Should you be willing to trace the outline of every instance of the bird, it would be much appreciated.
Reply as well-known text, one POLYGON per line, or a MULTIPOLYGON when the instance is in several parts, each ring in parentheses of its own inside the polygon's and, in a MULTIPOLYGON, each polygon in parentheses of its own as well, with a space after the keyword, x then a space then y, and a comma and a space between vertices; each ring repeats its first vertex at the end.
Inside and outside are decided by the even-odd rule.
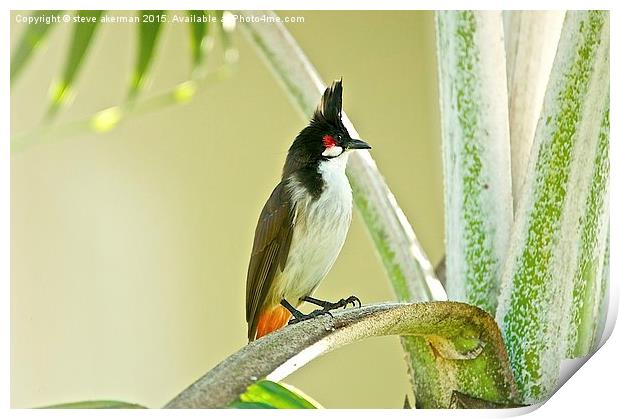
POLYGON ((342 79, 335 81, 326 88, 308 125, 299 132, 288 150, 280 181, 274 189, 262 210, 256 227, 246 280, 246 319, 248 326, 248 337, 249 343, 287 325, 330 313, 331 310, 361 303, 357 297, 352 296, 332 302, 317 299, 311 296, 333 266, 345 242, 352 216, 352 192, 345 170, 350 153, 356 150, 371 149, 370 145, 364 141, 351 138, 342 121, 342 79), (304 301, 322 307, 305 315, 297 309, 304 301))

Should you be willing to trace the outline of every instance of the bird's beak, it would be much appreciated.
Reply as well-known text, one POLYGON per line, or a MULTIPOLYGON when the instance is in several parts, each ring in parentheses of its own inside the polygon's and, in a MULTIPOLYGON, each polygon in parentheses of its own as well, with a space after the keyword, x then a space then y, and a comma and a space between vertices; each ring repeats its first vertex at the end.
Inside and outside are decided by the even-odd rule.
POLYGON ((361 140, 357 139, 351 139, 347 144, 346 148, 349 149, 371 149, 371 146, 367 143, 361 140))

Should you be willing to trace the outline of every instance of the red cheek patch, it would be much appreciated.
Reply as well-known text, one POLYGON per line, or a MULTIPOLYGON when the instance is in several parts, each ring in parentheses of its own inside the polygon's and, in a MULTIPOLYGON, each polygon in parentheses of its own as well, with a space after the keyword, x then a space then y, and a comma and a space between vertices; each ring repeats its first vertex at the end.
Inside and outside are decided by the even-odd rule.
POLYGON ((334 139, 331 135, 325 135, 323 138, 323 144, 325 148, 329 148, 334 146, 336 145, 336 141, 334 139))

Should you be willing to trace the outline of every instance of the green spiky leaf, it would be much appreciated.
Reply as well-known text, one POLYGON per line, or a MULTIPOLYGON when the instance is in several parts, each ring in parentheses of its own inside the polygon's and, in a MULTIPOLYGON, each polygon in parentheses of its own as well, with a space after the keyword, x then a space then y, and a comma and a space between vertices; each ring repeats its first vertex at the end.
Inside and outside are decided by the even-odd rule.
POLYGON ((190 19, 189 27, 190 33, 190 42, 192 57, 192 66, 195 71, 201 68, 204 64, 207 49, 209 45, 208 40, 210 36, 211 27, 210 16, 210 12, 201 10, 189 10, 187 12, 190 19))
MULTIPOLYGON (((10 72, 10 77, 11 85, 15 82, 30 59, 49 33, 51 29, 55 27, 55 20, 50 18, 50 24, 43 21, 27 25, 11 57, 10 72)), ((32 13, 31 17, 35 19, 42 19, 45 17, 53 18, 61 14, 62 10, 37 10, 32 13)))
POLYGON ((153 59, 155 50, 163 21, 163 15, 164 11, 160 10, 138 12, 143 19, 138 26, 138 46, 136 54, 136 61, 130 85, 130 89, 129 98, 135 97, 144 86, 147 74, 153 59))
POLYGON ((73 85, 86 56, 89 50, 95 33, 99 25, 103 11, 97 10, 82 10, 76 12, 76 17, 81 21, 73 23, 74 27, 72 38, 67 50, 68 52, 65 62, 64 69, 60 78, 52 87, 51 92, 51 102, 48 112, 48 117, 54 116, 60 107, 66 102, 70 95, 73 85))
POLYGON ((288 409, 315 409, 320 406, 314 401, 290 385, 286 385, 267 380, 261 380, 254 384, 250 385, 244 393, 239 396, 239 400, 232 403, 229 407, 236 408, 253 408, 288 409))

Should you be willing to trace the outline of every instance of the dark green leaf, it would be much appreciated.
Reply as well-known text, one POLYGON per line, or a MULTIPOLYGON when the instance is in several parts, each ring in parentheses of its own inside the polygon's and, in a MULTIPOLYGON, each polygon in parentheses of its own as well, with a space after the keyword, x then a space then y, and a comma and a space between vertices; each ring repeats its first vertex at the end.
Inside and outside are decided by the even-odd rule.
POLYGON ((274 409, 276 408, 272 406, 265 403, 255 402, 250 402, 234 401, 229 407, 229 408, 240 409, 274 409))
POLYGON ((194 69, 201 67, 204 61, 206 45, 206 41, 209 35, 210 24, 208 20, 209 12, 200 10, 189 10, 187 12, 191 20, 189 26, 191 38, 192 64, 194 69))
POLYGON ((119 401, 107 400, 95 400, 93 401, 87 401, 68 403, 46 406, 42 408, 46 409, 143 409, 147 407, 136 404, 119 401))
POLYGON ((48 112, 48 116, 53 116, 58 109, 64 102, 67 98, 76 76, 80 69, 84 58, 90 46, 95 32, 100 22, 103 11, 97 10, 83 10, 77 12, 76 16, 78 16, 85 21, 74 23, 74 29, 72 39, 68 49, 68 53, 61 79, 52 87, 52 102, 48 112))
MULTIPOLYGON (((33 23, 27 25, 11 57, 10 72, 10 79, 11 85, 16 80, 33 54, 48 34, 50 29, 54 26, 55 20, 51 19, 50 23, 33 23)), ((63 11, 57 10, 40 10, 32 12, 31 18, 42 18, 46 16, 57 16, 63 11)))
POLYGON ((307 400, 307 396, 298 394, 300 390, 293 390, 273 381, 262 380, 251 385, 247 388, 246 392, 240 395, 238 400, 232 403, 229 407, 238 408, 264 408, 287 409, 317 409, 316 402, 307 400))
POLYGON ((130 98, 133 98, 143 87, 145 79, 153 58, 164 15, 162 10, 156 10, 154 11, 140 11, 141 22, 138 26, 138 31, 139 43, 137 51, 136 62, 134 71, 130 86, 130 98))

